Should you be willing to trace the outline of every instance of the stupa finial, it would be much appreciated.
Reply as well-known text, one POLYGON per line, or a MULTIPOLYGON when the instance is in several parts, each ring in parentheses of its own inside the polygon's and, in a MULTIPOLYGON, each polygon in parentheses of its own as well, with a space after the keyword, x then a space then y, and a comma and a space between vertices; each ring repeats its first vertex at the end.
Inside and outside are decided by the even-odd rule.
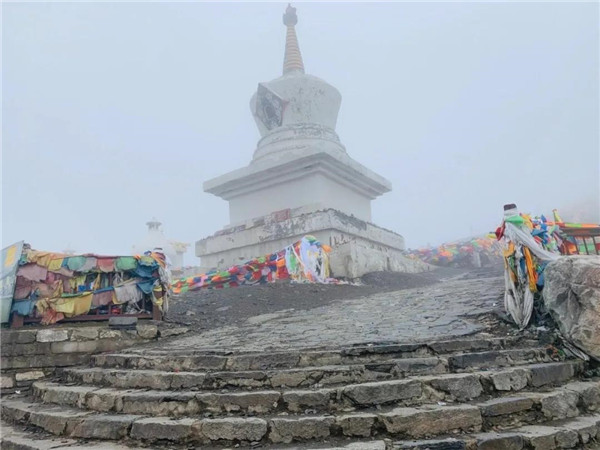
POLYGON ((283 68, 283 74, 295 71, 298 71, 304 74, 304 67, 295 30, 295 26, 298 21, 295 8, 288 4, 285 14, 283 16, 283 23, 287 28, 286 37, 285 52, 283 68))

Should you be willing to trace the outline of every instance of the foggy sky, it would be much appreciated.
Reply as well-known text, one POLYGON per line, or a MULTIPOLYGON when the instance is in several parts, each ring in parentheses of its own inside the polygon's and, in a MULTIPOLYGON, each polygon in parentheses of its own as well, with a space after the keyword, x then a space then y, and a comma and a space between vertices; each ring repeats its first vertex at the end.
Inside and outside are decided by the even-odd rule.
MULTIPOLYGON (((202 191, 203 181, 249 164, 259 136, 247 104, 258 83, 280 77, 284 48, 283 3, 31 3, 3 5, 2 246, 24 239, 36 249, 125 254, 146 234, 145 222, 154 216, 163 222, 166 237, 192 243, 229 224, 227 202, 202 191)), ((599 220, 599 55, 598 3, 384 3, 296 3, 299 19, 297 31, 306 71, 328 81, 343 94, 337 131, 350 156, 392 181, 393 190, 373 202, 373 222, 404 235, 408 247, 434 244, 492 230, 501 222, 503 203, 516 202, 524 212, 547 213, 559 207, 565 220, 599 220)), ((185 264, 198 264, 191 250, 185 264)))

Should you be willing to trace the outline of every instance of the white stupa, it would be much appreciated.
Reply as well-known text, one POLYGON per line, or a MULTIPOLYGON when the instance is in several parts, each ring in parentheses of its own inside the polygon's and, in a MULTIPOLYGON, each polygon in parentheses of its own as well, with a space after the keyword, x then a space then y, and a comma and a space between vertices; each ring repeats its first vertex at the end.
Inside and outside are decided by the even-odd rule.
POLYGON ((132 246, 132 254, 142 254, 147 251, 151 251, 155 249, 162 249, 162 251, 167 257, 172 266, 173 269, 179 269, 183 267, 183 256, 189 246, 189 244, 179 242, 167 239, 163 233, 162 227, 162 223, 155 218, 152 218, 152 220, 146 223, 148 228, 148 232, 144 238, 138 243, 132 246))
POLYGON ((297 20, 295 9, 289 5, 283 18, 287 30, 282 77, 260 84, 249 105, 261 136, 249 165, 204 183, 204 190, 229 201, 230 224, 214 235, 196 243, 196 252, 204 269, 223 268, 282 249, 308 233, 333 247, 331 262, 334 275, 354 278, 371 271, 382 270, 417 271, 424 268, 403 257, 404 241, 402 236, 371 224, 371 201, 391 189, 391 182, 349 157, 335 130, 342 97, 337 89, 319 78, 306 74, 295 31, 297 20))

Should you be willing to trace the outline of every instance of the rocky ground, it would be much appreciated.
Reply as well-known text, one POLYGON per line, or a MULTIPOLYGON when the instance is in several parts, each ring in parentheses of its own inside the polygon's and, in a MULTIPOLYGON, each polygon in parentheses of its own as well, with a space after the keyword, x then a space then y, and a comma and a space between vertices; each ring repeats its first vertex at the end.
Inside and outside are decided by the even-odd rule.
POLYGON ((238 325, 246 321, 249 317, 286 310, 302 311, 326 306, 336 301, 359 299, 382 293, 432 286, 447 280, 465 279, 476 279, 500 276, 502 272, 502 266, 496 266, 476 270, 441 268, 426 273, 414 274, 379 272, 366 275, 359 285, 348 284, 336 285, 308 284, 295 284, 285 281, 271 284, 218 290, 200 290, 175 296, 171 301, 167 321, 187 324, 194 331, 205 331, 228 325, 238 325))
POLYGON ((275 348, 319 347, 397 341, 420 341, 442 337, 463 336, 483 332, 504 334, 513 330, 494 318, 494 312, 502 308, 503 281, 499 266, 472 271, 441 269, 423 274, 403 274, 377 273, 366 276, 362 285, 325 285, 280 283, 271 285, 214 291, 207 290, 188 293, 175 298, 169 312, 169 320, 187 324, 192 333, 178 339, 169 346, 174 349, 230 349, 238 351, 252 351, 275 348))

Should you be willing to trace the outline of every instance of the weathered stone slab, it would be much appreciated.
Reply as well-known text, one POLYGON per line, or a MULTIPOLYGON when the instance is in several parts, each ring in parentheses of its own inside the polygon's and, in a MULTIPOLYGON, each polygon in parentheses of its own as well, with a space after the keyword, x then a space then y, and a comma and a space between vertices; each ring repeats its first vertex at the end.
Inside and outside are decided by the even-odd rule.
POLYGON ((428 409, 402 408, 397 408, 387 413, 378 414, 380 419, 389 433, 404 435, 417 438, 444 433, 450 432, 454 430, 469 431, 477 431, 481 428, 482 422, 482 418, 479 410, 476 406, 462 405, 461 406, 443 407, 428 409))
POLYGON ((153 417, 137 420, 133 424, 130 434, 132 438, 147 441, 167 440, 175 442, 182 442, 189 439, 192 431, 191 427, 195 420, 188 418, 172 420, 163 418, 153 417))
POLYGON ((495 372, 489 376, 495 389, 498 391, 518 391, 527 387, 530 373, 527 369, 514 368, 516 369, 495 372))
POLYGON ((545 364, 539 364, 531 365, 529 368, 531 375, 530 385, 534 387, 539 387, 547 385, 562 383, 572 378, 576 373, 577 366, 572 363, 549 363, 545 364))
MULTIPOLYGON (((202 435, 211 440, 215 441, 224 440, 231 441, 235 440, 246 441, 259 441, 267 434, 267 422, 259 418, 233 418, 211 419, 201 420, 201 431, 202 435)), ((198 421, 193 425, 197 428, 198 421)))
POLYGON ((69 336, 69 330, 65 329, 55 328, 51 328, 49 329, 44 329, 38 330, 36 338, 37 342, 58 342, 68 340, 69 336))
POLYGON ((196 395, 196 399, 199 405, 199 409, 204 409, 215 412, 231 412, 242 411, 252 413, 266 413, 276 409, 281 393, 274 391, 257 391, 253 392, 242 392, 215 394, 217 393, 202 393, 196 395))
POLYGON ((94 340, 98 338, 99 334, 99 327, 79 327, 72 329, 71 333, 70 340, 75 341, 81 341, 94 340))
POLYGON ((404 400, 420 397, 422 393, 422 387, 420 382, 413 380, 394 380, 390 381, 385 381, 359 384, 347 386, 342 389, 342 394, 356 404, 361 405, 371 405, 391 403, 404 400))
POLYGON ((37 380, 45 377, 45 373, 43 371, 39 370, 32 370, 34 371, 18 372, 15 375, 15 380, 18 381, 28 381, 37 380))
POLYGON ((326 438, 330 435, 330 428, 336 420, 332 417, 315 416, 317 417, 303 417, 286 419, 284 418, 274 418, 269 421, 270 427, 269 439, 275 443, 290 443, 295 440, 321 439, 326 438))
POLYGON ((479 397, 484 391, 478 376, 470 374, 454 374, 436 378, 426 378, 423 380, 437 390, 440 390, 450 395, 451 398, 461 402, 479 397))
POLYGON ((505 415, 517 413, 529 410, 534 407, 534 400, 528 397, 502 397, 483 402, 478 405, 483 416, 490 417, 505 415))
POLYGON ((490 432, 492 433, 485 433, 476 435, 477 443, 477 450, 522 450, 524 447, 524 441, 522 436, 518 434, 498 433, 490 432))
POLYGON ((6 348, 13 344, 23 344, 32 343, 36 341, 37 330, 2 330, 2 337, 1 341, 2 351, 6 348))
POLYGON ((0 378, 0 389, 9 389, 13 387, 14 387, 15 381, 12 376, 6 375, 1 375, 0 378))
POLYGON ((313 409, 322 410, 327 409, 331 397, 336 391, 332 389, 322 389, 323 390, 289 391, 283 393, 282 397, 284 402, 289 410, 295 412, 301 412, 307 409, 313 409))
POLYGON ((399 450, 467 450, 467 445, 464 441, 452 438, 447 439, 437 440, 411 441, 413 442, 394 443, 397 445, 399 450))
POLYGON ((51 343, 47 343, 33 342, 35 343, 21 344, 15 344, 8 346, 2 348, 2 355, 5 357, 14 356, 40 355, 49 354, 51 347, 51 343))
POLYGON ((157 337, 158 333, 158 326, 153 324, 144 324, 138 323, 137 328, 137 332, 138 336, 142 339, 153 339, 157 337))
POLYGON ((360 414, 355 414, 340 416, 336 418, 336 424, 342 429, 342 433, 346 436, 358 436, 367 437, 371 436, 372 430, 377 418, 376 414, 364 413, 358 413, 360 414))
POLYGON ((108 439, 115 440, 125 438, 128 434, 129 428, 133 422, 139 418, 139 416, 127 415, 116 415, 99 414, 87 417, 73 427, 70 435, 74 437, 96 439, 108 439))
POLYGON ((577 407, 579 396, 576 392, 566 390, 562 390, 543 396, 541 399, 541 412, 548 418, 557 419, 561 419, 575 417, 579 415, 579 411, 577 407))
POLYGON ((51 351, 58 354, 63 353, 95 353, 98 349, 98 340, 87 340, 85 341, 75 341, 53 342, 51 345, 51 351))

